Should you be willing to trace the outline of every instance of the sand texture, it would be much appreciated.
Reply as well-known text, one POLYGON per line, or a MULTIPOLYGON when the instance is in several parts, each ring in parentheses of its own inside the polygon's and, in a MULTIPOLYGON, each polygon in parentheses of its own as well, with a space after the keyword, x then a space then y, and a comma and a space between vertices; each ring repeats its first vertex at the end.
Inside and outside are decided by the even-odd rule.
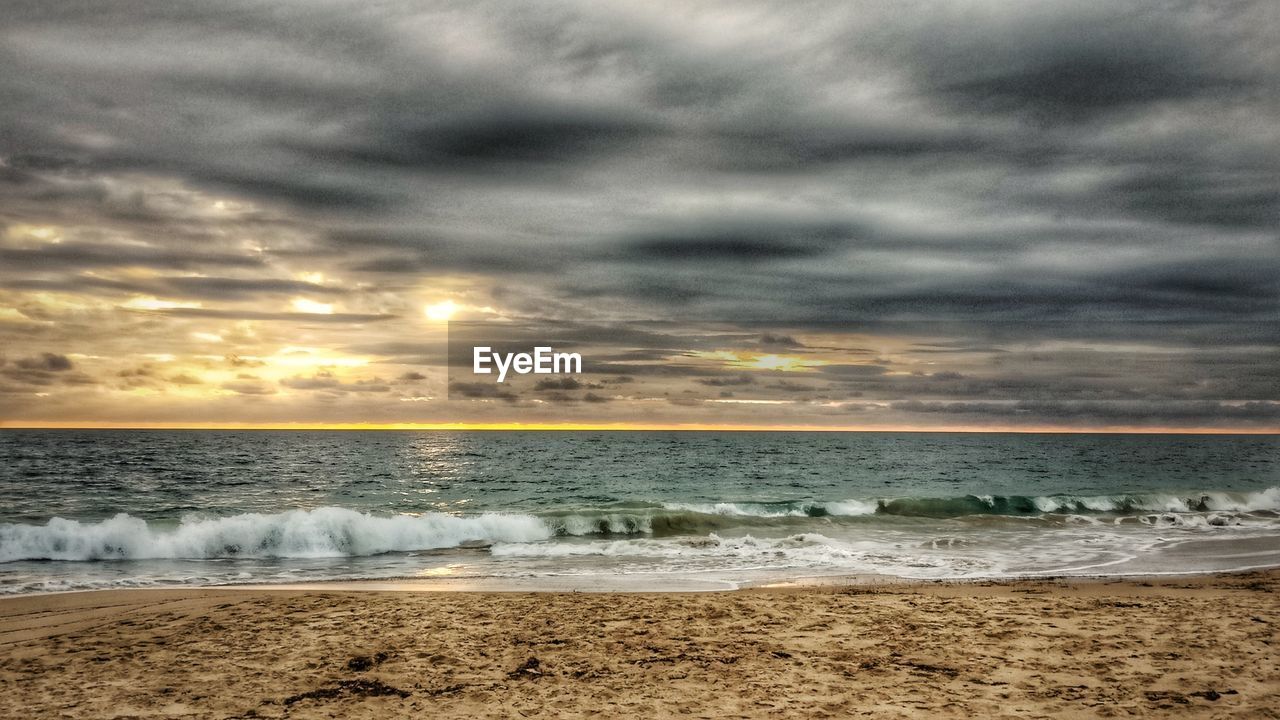
POLYGON ((1094 717, 1280 717, 1280 574, 1254 573, 1192 580, 1066 582, 775 589, 689 594, 458 593, 309 590, 172 590, 114 591, 0 600, 0 718, 248 717, 567 717, 1094 717))

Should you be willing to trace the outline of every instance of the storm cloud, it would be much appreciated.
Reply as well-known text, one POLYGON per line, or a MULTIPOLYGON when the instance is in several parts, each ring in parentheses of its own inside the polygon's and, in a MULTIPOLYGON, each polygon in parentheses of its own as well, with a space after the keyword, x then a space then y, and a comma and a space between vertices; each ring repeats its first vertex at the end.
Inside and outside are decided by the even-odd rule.
POLYGON ((581 387, 496 388, 456 383, 453 394, 484 414, 555 405, 567 420, 651 418, 653 404, 708 413, 697 420, 815 422, 856 408, 883 421, 1275 426, 1280 310, 1280 10, 1274 2, 1125 2, 821 3, 408 3, 395 6, 304 2, 43 3, 6 2, 0 81, 0 332, 7 417, 36 420, 175 418, 200 407, 227 419, 298 420, 343 411, 378 421, 453 420, 444 365, 443 318, 492 324, 512 349, 552 341, 591 349, 581 387), (92 384, 150 362, 165 367, 117 397, 92 384), (564 395, 621 374, 634 378, 625 395, 564 395), (263 377, 238 378, 220 358, 245 357, 263 377))

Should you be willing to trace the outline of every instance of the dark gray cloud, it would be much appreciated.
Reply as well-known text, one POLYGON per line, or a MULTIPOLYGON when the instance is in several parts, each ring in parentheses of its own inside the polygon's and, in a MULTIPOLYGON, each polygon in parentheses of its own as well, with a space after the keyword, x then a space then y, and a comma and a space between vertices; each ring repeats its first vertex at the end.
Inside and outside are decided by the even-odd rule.
POLYGON ((10 363, 0 357, 0 375, 22 386, 47 387, 58 383, 78 385, 93 384, 94 380, 83 373, 73 372, 74 364, 70 359, 63 355, 45 352, 35 356, 18 358, 10 363))
POLYGON ((101 268, 110 267, 146 267, 166 269, 191 269, 206 266, 256 267, 263 265, 261 259, 241 254, 208 253, 196 248, 182 250, 126 246, 102 243, 63 243, 32 249, 0 248, 0 260, 9 270, 30 271, 101 268))
POLYGON ((760 335, 757 343, 761 346, 767 348, 793 349, 802 348, 805 346, 790 335, 778 334, 766 332, 760 335))
POLYGON ((56 372, 70 371, 73 367, 73 363, 66 356, 53 353, 43 353, 37 357, 20 358, 13 363, 18 369, 56 372))
POLYGON ((575 390, 583 388, 585 384, 573 377, 562 377, 564 378, 546 379, 540 380, 536 382, 533 389, 537 392, 563 390, 575 390))
POLYGON ((777 222, 724 221, 704 228, 690 228, 687 232, 641 237, 626 241, 622 249, 622 256, 641 262, 671 262, 683 264, 705 262, 731 263, 736 262, 767 262, 824 255, 838 249, 842 241, 851 244, 858 232, 855 227, 839 225, 785 224, 777 222))
POLYGON ((904 401, 891 404, 892 409, 909 413, 948 414, 1029 419, 1039 421, 1048 417, 1060 421, 1111 424, 1166 424, 1175 426, 1210 421, 1229 424, 1234 421, 1251 420, 1273 421, 1280 418, 1280 402, 1260 401, 1232 404, 1208 401, 1188 402, 1135 401, 1106 403, 1098 402, 1017 401, 1008 403, 904 401))
POLYGON ((589 108, 500 105, 462 114, 447 114, 423 120, 414 114, 373 119, 376 124, 344 136, 340 145, 300 148, 304 152, 343 162, 449 172, 494 172, 510 170, 512 166, 563 165, 598 155, 639 149, 642 142, 663 132, 660 127, 650 125, 631 114, 589 108))
POLYGON ((1187 4, 1179 9, 1159 3, 1082 3, 1074 5, 1035 4, 1023 6, 1023 13, 987 17, 984 24, 965 23, 926 33, 927 44, 912 45, 922 59, 918 69, 932 88, 959 104, 980 111, 1006 111, 1029 114, 1039 122, 1058 123, 1093 119, 1104 113, 1131 111, 1137 106, 1204 99, 1215 102, 1244 95, 1275 80, 1233 46, 1248 8, 1237 14, 1225 6, 1187 4))
POLYGON ((1107 186, 1113 211, 1128 212, 1153 219, 1209 226, 1273 229, 1280 214, 1280 189, 1275 168, 1207 169, 1176 167, 1142 169, 1107 186))
POLYGON ((819 371, 827 375, 842 379, 849 378, 862 378, 882 375, 887 372, 888 368, 882 365, 869 364, 865 365, 835 364, 820 367, 819 371))
POLYGON ((752 376, 745 374, 741 374, 731 377, 703 378, 695 381, 701 384, 713 387, 727 387, 751 385, 755 384, 755 380, 752 376))
POLYGON ((497 399, 509 402, 515 402, 518 398, 517 394, 504 386, 492 383, 478 382, 474 383, 450 383, 448 392, 462 398, 473 399, 497 399))

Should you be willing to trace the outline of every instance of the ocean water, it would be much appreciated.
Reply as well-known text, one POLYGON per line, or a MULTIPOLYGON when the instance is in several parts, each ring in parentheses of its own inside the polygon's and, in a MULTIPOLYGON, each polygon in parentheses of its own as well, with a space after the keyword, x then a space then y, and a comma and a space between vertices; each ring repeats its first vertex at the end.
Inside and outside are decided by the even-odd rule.
POLYGON ((1125 575, 1199 572, 1280 565, 1280 436, 1234 436, 966 434, 927 433, 72 431, 2 430, 0 434, 0 595, 93 588, 398 579, 494 587, 722 587, 833 575, 884 575, 909 578, 973 578, 1048 575, 1125 575))

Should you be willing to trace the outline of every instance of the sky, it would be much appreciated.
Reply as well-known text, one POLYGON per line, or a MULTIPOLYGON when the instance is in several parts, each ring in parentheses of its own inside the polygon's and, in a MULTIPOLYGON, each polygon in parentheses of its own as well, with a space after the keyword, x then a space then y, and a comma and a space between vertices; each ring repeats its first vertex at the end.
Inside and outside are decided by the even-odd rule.
POLYGON ((0 0, 0 425, 411 424, 1010 429, 1279 429, 1280 418, 1280 4, 1273 2, 754 2, 182 2, 0 0), (515 348, 549 344, 581 349, 587 372, 577 377, 523 377, 502 385, 459 376, 447 362, 472 335, 515 348))

